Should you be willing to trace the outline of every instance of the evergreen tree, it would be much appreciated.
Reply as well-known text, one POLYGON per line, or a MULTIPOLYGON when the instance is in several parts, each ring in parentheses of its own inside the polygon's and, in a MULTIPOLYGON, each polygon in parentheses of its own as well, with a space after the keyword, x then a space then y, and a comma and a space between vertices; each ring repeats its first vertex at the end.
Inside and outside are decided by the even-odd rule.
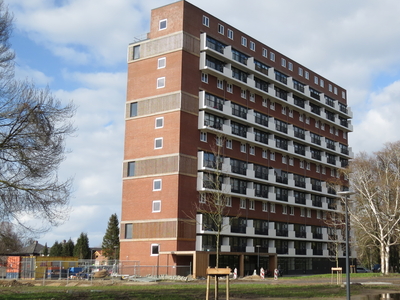
POLYGON ((87 234, 82 232, 80 236, 77 240, 77 242, 75 246, 73 251, 74 255, 74 257, 77 257, 81 259, 89 259, 90 257, 89 240, 87 236, 87 234))
POLYGON ((75 248, 74 242, 70 239, 68 241, 63 243, 62 256, 74 256, 74 246, 75 248))
POLYGON ((49 249, 47 245, 47 243, 45 243, 43 250, 43 254, 44 256, 48 256, 49 254, 49 249))
POLYGON ((119 223, 118 218, 116 214, 112 214, 109 220, 107 229, 105 234, 103 238, 102 247, 103 255, 109 259, 119 259, 119 250, 120 246, 119 239, 119 223))
POLYGON ((51 248, 50 247, 50 251, 49 255, 52 256, 61 256, 62 254, 62 244, 57 241, 55 241, 55 242, 51 248))

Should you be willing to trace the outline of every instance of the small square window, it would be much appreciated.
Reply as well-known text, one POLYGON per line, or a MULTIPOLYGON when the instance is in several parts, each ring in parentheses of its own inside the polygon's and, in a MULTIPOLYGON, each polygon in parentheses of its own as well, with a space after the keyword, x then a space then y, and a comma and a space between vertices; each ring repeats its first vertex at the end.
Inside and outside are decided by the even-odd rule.
POLYGON ((135 176, 135 163, 134 161, 132 162, 128 162, 127 167, 127 176, 130 177, 135 176))
POLYGON ((253 200, 249 200, 249 209, 251 210, 255 210, 255 201, 253 200))
POLYGON ((226 197, 225 199, 225 203, 227 207, 231 207, 232 205, 232 201, 231 197, 226 197))
POLYGON ((251 102, 255 102, 255 94, 254 93, 250 93, 250 100, 251 102))
POLYGON ((155 119, 155 128, 162 128, 164 123, 164 117, 159 117, 155 119))
POLYGON ((154 148, 157 149, 161 149, 163 146, 163 138, 155 138, 154 148))
POLYGON ((275 61, 275 53, 271 52, 270 53, 270 60, 275 61))
POLYGON ((267 49, 263 48, 262 51, 262 55, 267 58, 268 56, 268 54, 267 49))
POLYGON ((227 33, 228 38, 233 40, 233 32, 230 28, 229 30, 228 28, 227 33))
POLYGON ((156 179, 154 180, 153 181, 153 191, 160 191, 162 188, 162 180, 160 179, 156 179))
POLYGON ((226 87, 227 92, 232 93, 233 93, 233 85, 229 83, 228 84, 227 82, 226 87))
POLYGON ((304 161, 300 161, 300 168, 303 169, 304 169, 304 161))
POLYGON ((311 209, 307 209, 307 217, 310 218, 311 218, 311 209))
POLYGON ((300 216, 303 217, 305 216, 305 209, 303 208, 301 208, 300 212, 300 216))
POLYGON ((275 161, 275 154, 276 153, 272 152, 270 154, 270 160, 275 161))
POLYGON ((306 124, 310 124, 310 117, 307 116, 306 119, 305 123, 306 121, 306 124))
POLYGON ((281 110, 282 114, 285 115, 286 115, 286 107, 283 106, 281 110))
POLYGON ((161 212, 161 202, 160 200, 156 200, 152 202, 152 210, 153 214, 155 212, 161 212))
POLYGON ((347 132, 344 132, 343 130, 343 138, 346 139, 347 139, 347 132))
POLYGON ((300 66, 298 69, 298 74, 301 76, 303 76, 303 70, 300 66))
POLYGON ((334 93, 336 96, 338 92, 337 87, 334 87, 334 93))
POLYGON ((270 211, 271 213, 275 213, 275 203, 270 203, 270 211))
POLYGON ((241 37, 241 45, 247 47, 247 38, 243 37, 241 37))
POLYGON ((207 16, 203 16, 202 23, 203 21, 203 25, 209 27, 209 18, 207 16))
POLYGON ((308 161, 306 164, 306 169, 309 170, 310 170, 310 164, 308 161))
POLYGON ((293 118, 293 110, 291 109, 289 109, 289 117, 293 118))
POLYGON ((282 156, 282 162, 283 164, 287 164, 287 160, 286 156, 282 156))
POLYGON ((205 142, 207 142, 207 133, 205 132, 200 132, 200 141, 205 142))
POLYGON ((223 36, 224 32, 224 26, 220 24, 218 24, 218 33, 222 34, 223 36))
POLYGON ((293 64, 294 63, 290 62, 288 64, 288 69, 291 71, 293 71, 293 64))
POLYGON ((246 153, 247 152, 247 148, 245 143, 244 145, 243 142, 240 147, 240 151, 243 153, 246 153))
POLYGON ((305 71, 305 77, 308 81, 309 77, 309 72, 307 71, 305 71))
POLYGON ((318 77, 316 76, 314 76, 314 83, 318 85, 319 81, 318 77))
POLYGON ((344 91, 342 91, 342 98, 345 99, 346 97, 346 95, 344 91))
POLYGON ((281 59, 281 66, 286 68, 286 59, 282 58, 281 59))
POLYGON ((264 98, 263 97, 262 105, 265 107, 269 106, 268 105, 268 100, 264 98))
POLYGON ((290 206, 290 215, 294 215, 294 207, 292 206, 290 206))
POLYGON ((241 89, 241 97, 245 99, 246 99, 246 90, 241 89))
POLYGON ((226 141, 226 148, 231 149, 232 149, 232 140, 228 139, 226 141))
POLYGON ((293 158, 289 158, 289 165, 292 166, 294 165, 294 159, 293 158))
POLYGON ((319 121, 316 121, 315 123, 315 127, 318 128, 319 128, 319 121))
POLYGON ((325 130, 325 123, 321 123, 321 130, 325 130))
POLYGON ((163 30, 167 28, 167 19, 162 19, 164 20, 160 20, 159 23, 159 30, 163 30))
POLYGON ((316 173, 320 173, 320 165, 316 165, 316 173))
POLYGON ((221 137, 216 136, 215 138, 216 142, 216 144, 219 148, 220 147, 223 145, 223 138, 221 137))
POLYGON ((205 193, 201 193, 199 196, 199 203, 206 203, 206 194, 205 193))
POLYGON ((240 201, 240 207, 241 209, 245 209, 246 207, 246 199, 241 198, 240 201))
POLYGON ((205 83, 208 83, 208 74, 206 73, 202 73, 201 77, 201 81, 205 83))
POLYGON ((134 117, 137 116, 137 102, 132 102, 134 103, 130 103, 130 117, 134 117))
POLYGON ((165 77, 160 77, 162 78, 158 78, 157 81, 157 89, 160 88, 164 88, 165 86, 165 77))
POLYGON ((254 146, 250 146, 249 151, 250 155, 255 155, 255 147, 254 146))
POLYGON ((262 211, 264 212, 268 212, 268 203, 267 202, 263 202, 262 205, 262 211))
POLYGON ((322 167, 322 174, 324 174, 325 176, 326 172, 326 167, 322 167))
POLYGON ((303 114, 299 114, 299 121, 303 122, 304 120, 304 115, 303 114))
POLYGON ((155 256, 159 255, 159 251, 160 245, 158 244, 152 244, 151 247, 151 256, 155 256))
POLYGON ((329 84, 328 87, 329 91, 332 92, 333 90, 332 84, 329 84))
POLYGON ((288 206, 284 205, 282 207, 282 214, 287 214, 287 207, 288 206))
POLYGON ((267 159, 268 158, 267 151, 268 150, 262 150, 262 158, 267 159))
POLYGON ((320 79, 320 86, 323 87, 324 87, 324 80, 322 79, 320 79))
POLYGON ((275 110, 275 102, 271 102, 270 104, 270 108, 271 110, 275 110))
POLYGON ((252 41, 250 41, 250 49, 253 51, 255 51, 255 43, 252 41))
POLYGON ((158 60, 158 69, 165 68, 166 66, 166 58, 164 57, 160 58, 158 60))
POLYGON ((217 88, 222 89, 223 89, 223 80, 217 79, 217 88))

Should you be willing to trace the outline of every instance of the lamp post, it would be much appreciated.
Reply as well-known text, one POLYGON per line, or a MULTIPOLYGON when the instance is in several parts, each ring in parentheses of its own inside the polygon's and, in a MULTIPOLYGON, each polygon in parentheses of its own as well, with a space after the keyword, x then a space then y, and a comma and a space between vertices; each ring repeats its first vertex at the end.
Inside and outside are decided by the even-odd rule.
POLYGON ((350 300, 350 277, 349 258, 349 251, 350 253, 349 244, 349 234, 348 213, 348 197, 351 195, 355 194, 354 192, 350 191, 342 191, 337 193, 343 200, 344 198, 345 206, 345 220, 346 240, 346 300, 350 300))
POLYGON ((260 258, 260 250, 259 250, 261 246, 262 245, 256 245, 257 251, 258 249, 257 264, 257 270, 260 270, 260 262, 259 264, 260 258))

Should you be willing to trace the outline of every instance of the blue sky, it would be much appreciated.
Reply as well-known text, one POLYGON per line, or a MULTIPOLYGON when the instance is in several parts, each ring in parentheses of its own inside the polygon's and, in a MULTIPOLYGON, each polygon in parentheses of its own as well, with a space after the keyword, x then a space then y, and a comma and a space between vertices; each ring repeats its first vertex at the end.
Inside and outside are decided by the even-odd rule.
MULTIPOLYGON (((74 195, 71 201, 71 214, 67 222, 37 239, 51 246, 55 240, 76 239, 82 231, 88 234, 90 246, 100 246, 110 215, 114 213, 120 214, 124 121, 124 103, 126 99, 126 48, 137 37, 149 31, 150 9, 174 2, 167 0, 57 0, 5 0, 15 17, 14 32, 11 42, 17 55, 16 77, 31 77, 38 86, 49 86, 53 93, 64 101, 73 100, 79 108, 73 122, 79 128, 76 136, 69 139, 66 145, 71 152, 61 166, 60 173, 61 178, 74 177, 74 195)), ((380 149, 385 142, 400 140, 400 76, 399 72, 400 60, 400 2, 396 0, 339 0, 333 1, 299 0, 247 0, 245 6, 242 0, 191 0, 190 2, 331 80, 348 90, 348 104, 352 107, 354 131, 349 138, 354 154, 363 151, 371 152, 380 149)))

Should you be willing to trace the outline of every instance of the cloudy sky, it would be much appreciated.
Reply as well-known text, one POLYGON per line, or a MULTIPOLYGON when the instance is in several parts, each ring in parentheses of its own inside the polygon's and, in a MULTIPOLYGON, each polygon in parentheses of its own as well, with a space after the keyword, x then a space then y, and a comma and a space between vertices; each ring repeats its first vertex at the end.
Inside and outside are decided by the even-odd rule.
MULTIPOLYGON (((123 156, 124 108, 126 84, 126 48, 133 40, 149 31, 150 9, 174 2, 168 0, 4 0, 14 14, 14 33, 11 41, 17 55, 17 77, 31 77, 38 86, 48 86, 61 100, 72 100, 79 107, 73 123, 79 128, 76 137, 68 139, 67 146, 71 152, 60 168, 61 178, 74 177, 74 195, 71 201, 72 210, 69 221, 40 237, 39 241, 50 246, 56 241, 71 238, 75 241, 82 231, 87 233, 92 247, 100 246, 110 215, 115 212, 120 216, 122 160, 123 156)), ((400 1, 396 0, 302 0, 217 0, 191 0, 190 2, 217 17, 347 89, 349 103, 354 115, 354 132, 350 136, 350 142, 354 153, 378 150, 385 142, 400 140, 400 1)))

